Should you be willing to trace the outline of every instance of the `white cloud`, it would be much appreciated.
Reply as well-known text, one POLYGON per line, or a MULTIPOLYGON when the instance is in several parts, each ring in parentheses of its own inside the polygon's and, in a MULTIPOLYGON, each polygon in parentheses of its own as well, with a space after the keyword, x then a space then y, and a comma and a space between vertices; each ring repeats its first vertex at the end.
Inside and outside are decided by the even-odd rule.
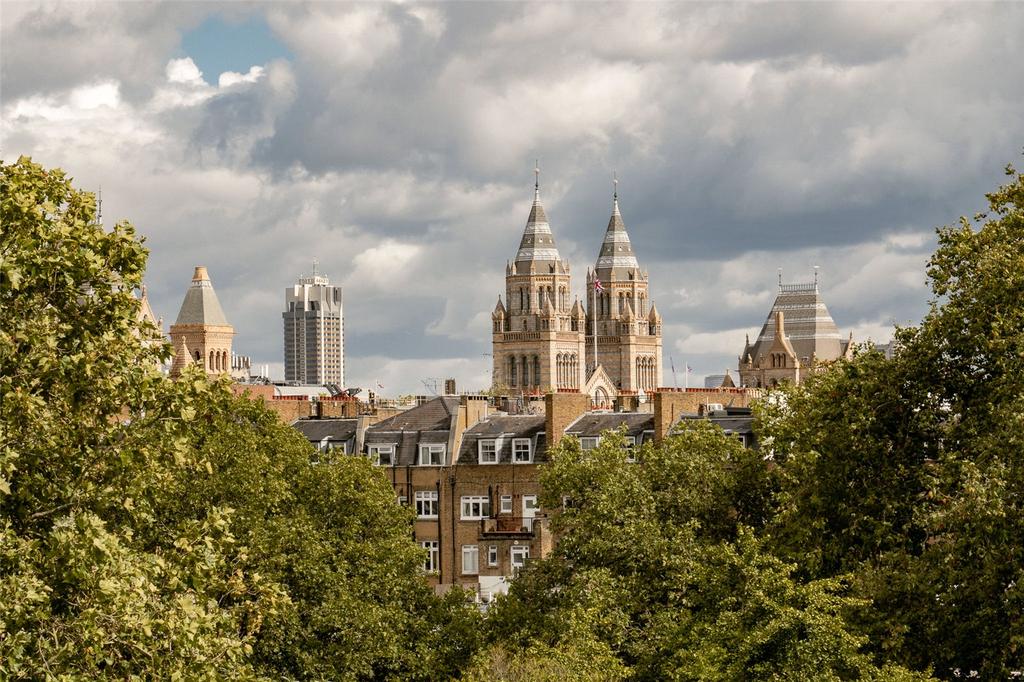
POLYGON ((179 83, 193 85, 204 85, 202 73, 194 62, 190 57, 169 60, 167 64, 166 71, 166 76, 169 83, 179 83))
POLYGON ((218 87, 225 88, 242 83, 254 83, 264 76, 265 71, 262 66, 252 66, 247 73, 243 74, 238 72, 228 71, 221 73, 218 79, 218 87))

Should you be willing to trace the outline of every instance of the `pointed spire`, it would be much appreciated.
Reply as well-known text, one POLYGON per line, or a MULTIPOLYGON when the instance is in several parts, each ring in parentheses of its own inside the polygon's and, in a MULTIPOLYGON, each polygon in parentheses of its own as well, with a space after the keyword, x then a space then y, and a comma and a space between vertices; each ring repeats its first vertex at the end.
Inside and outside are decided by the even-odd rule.
POLYGON ((614 188, 612 213, 609 220, 605 236, 597 262, 596 269, 600 272, 599 277, 602 281, 613 279, 628 279, 631 272, 639 270, 639 265, 629 239, 619 208, 617 188, 618 184, 617 173, 613 177, 614 188))
POLYGON ((202 266, 196 266, 191 285, 186 293, 175 324, 180 325, 194 325, 198 324, 222 326, 231 326, 225 316, 215 292, 206 267, 202 266))
POLYGON ((539 188, 539 165, 534 168, 535 178, 535 196, 527 222, 515 260, 517 263, 529 261, 531 265, 535 262, 560 262, 561 258, 554 241, 545 211, 540 199, 539 188))

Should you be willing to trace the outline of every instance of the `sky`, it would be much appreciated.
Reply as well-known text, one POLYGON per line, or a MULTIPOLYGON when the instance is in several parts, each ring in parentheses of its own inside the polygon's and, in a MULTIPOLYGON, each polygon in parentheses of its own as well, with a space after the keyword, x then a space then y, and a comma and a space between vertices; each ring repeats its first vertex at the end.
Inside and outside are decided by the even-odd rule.
POLYGON ((539 163, 542 196, 560 253, 571 265, 576 295, 583 295, 585 269, 595 262, 611 209, 613 172, 617 174, 621 212, 664 323, 664 386, 674 382, 669 366, 692 366, 691 386, 735 366, 746 335, 756 336, 772 305, 780 267, 786 282, 810 281, 819 265, 822 295, 842 333, 860 340, 888 341, 894 324, 913 324, 926 312, 930 296, 925 271, 937 228, 981 210, 1008 162, 1020 165, 1024 133, 1023 3, 793 3, 785 4, 445 3, 441 4, 3 2, 0 9, 0 155, 7 163, 24 154, 47 166, 62 166, 82 189, 102 189, 104 222, 129 219, 152 250, 146 279, 152 307, 171 325, 196 265, 206 265, 235 333, 234 349, 282 377, 283 290, 314 266, 345 288, 347 384, 395 394, 422 393, 438 378, 455 377, 463 390, 486 388, 490 379, 490 313, 503 289, 504 263, 514 257, 532 200, 535 163, 539 163))

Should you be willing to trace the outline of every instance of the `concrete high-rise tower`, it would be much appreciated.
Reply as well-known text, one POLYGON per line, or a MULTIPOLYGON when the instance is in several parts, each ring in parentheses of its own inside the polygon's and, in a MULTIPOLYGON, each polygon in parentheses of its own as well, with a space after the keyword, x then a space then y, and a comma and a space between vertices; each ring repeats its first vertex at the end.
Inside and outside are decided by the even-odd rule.
POLYGON ((515 260, 506 265, 506 304, 500 297, 492 315, 493 380, 496 386, 502 386, 511 391, 533 393, 562 388, 582 388, 584 381, 584 310, 578 301, 572 301, 569 265, 560 258, 540 197, 538 180, 535 184, 535 196, 515 260))
POLYGON ((202 266, 197 266, 175 322, 170 328, 170 335, 175 354, 170 373, 173 377, 179 375, 185 366, 192 363, 200 364, 208 374, 229 373, 231 366, 231 349, 234 330, 226 318, 219 302, 206 268, 202 266))
POLYGON ((285 289, 285 310, 282 315, 284 327, 285 380, 310 384, 334 384, 344 388, 344 327, 342 287, 330 285, 329 278, 318 273, 315 265, 313 276, 299 278, 296 284, 285 289))

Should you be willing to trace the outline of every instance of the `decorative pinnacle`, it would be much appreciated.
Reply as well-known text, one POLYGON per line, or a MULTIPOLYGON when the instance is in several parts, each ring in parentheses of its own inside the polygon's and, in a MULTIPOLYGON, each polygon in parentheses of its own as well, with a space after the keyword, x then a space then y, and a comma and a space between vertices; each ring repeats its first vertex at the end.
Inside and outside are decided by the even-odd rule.
POLYGON ((778 269, 778 284, 781 289, 782 286, 782 269, 780 266, 778 269))
POLYGON ((539 165, 539 159, 536 159, 535 162, 534 175, 535 173, 535 190, 539 191, 539 176, 540 172, 539 165))
POLYGON ((815 288, 817 288, 819 280, 819 272, 820 266, 816 265, 814 267, 814 280, 815 288))
POLYGON ((613 199, 617 201, 617 184, 618 186, 617 172, 613 170, 613 184, 614 188, 613 199))

